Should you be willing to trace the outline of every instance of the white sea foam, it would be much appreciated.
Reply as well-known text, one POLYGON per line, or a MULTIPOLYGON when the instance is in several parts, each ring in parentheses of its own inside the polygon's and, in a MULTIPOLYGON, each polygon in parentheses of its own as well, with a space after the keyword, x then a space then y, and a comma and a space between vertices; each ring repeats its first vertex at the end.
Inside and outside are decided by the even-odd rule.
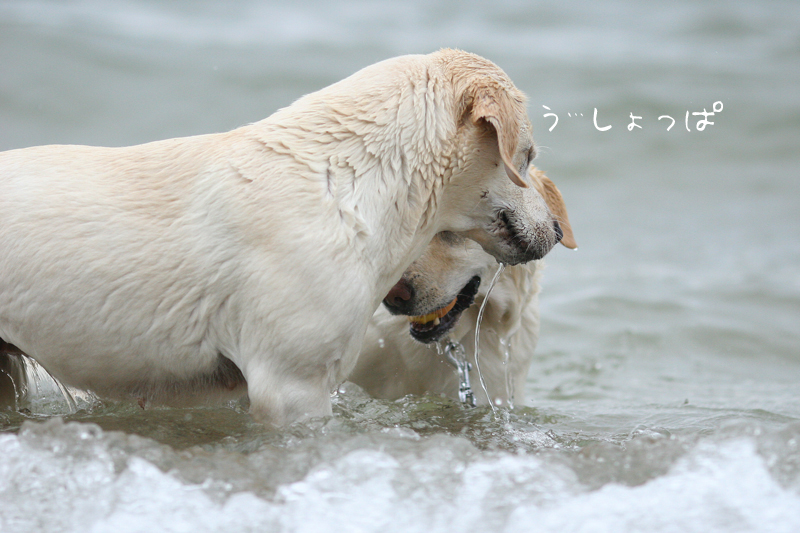
MULTIPOLYGON (((58 419, 28 427, 18 435, 0 435, 0 525, 5 533, 37 531, 256 531, 341 532, 345 531, 420 532, 454 531, 629 532, 714 532, 753 531, 794 533, 800 529, 800 495, 784 488, 773 478, 753 438, 737 438, 720 442, 702 441, 664 474, 635 487, 612 483, 592 491, 580 483, 571 469, 528 454, 507 453, 475 454, 455 437, 404 441, 404 446, 368 447, 339 452, 337 443, 321 441, 316 453, 333 457, 321 462, 295 481, 282 484, 271 495, 231 490, 209 477, 205 483, 194 484, 181 480, 178 471, 164 471, 153 464, 170 452, 150 441, 106 432, 90 424, 63 424, 58 419)), ((254 469, 249 474, 255 479, 271 472, 254 469)))

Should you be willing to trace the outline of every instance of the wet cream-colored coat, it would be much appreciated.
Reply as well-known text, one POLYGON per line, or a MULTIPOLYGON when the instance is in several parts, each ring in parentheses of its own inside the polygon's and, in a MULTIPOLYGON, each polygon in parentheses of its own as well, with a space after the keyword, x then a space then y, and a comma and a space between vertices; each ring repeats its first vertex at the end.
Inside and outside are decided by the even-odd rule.
MULTIPOLYGON (((349 379, 377 398, 397 399, 410 394, 437 394, 458 400, 459 376, 442 351, 448 339, 464 346, 467 361, 471 363, 470 380, 478 404, 521 405, 525 399, 525 382, 539 336, 539 294, 544 261, 539 260, 504 268, 489 296, 480 326, 478 362, 476 362, 475 335, 479 310, 486 299, 490 283, 498 269, 497 261, 474 242, 452 235, 436 235, 419 259, 414 261, 402 276, 412 298, 406 305, 413 315, 424 315, 446 307, 475 276, 482 280, 474 304, 463 312, 455 325, 437 345, 417 342, 410 336, 408 317, 391 314, 381 305, 370 322, 358 361, 349 379), (486 385, 484 390, 479 379, 479 369, 486 385)), ((563 231, 562 245, 573 250, 577 247, 564 200, 556 185, 539 169, 532 165, 527 170, 532 187, 522 190, 523 196, 543 199, 563 231)))
MULTIPOLYGON (((498 259, 515 262, 531 259, 495 229, 498 206, 514 204, 533 147, 522 95, 500 69, 485 59, 459 51, 444 50, 425 56, 405 56, 375 64, 338 83, 304 97, 262 121, 226 133, 165 140, 132 147, 43 146, 0 153, 0 337, 30 355, 62 382, 108 396, 132 395, 145 402, 186 390, 185 384, 235 387, 236 378, 220 379, 220 361, 233 362, 245 377, 254 415, 275 425, 331 412, 329 392, 348 375, 355 362, 368 321, 385 294, 436 233, 445 229, 475 238, 498 259)), ((548 249, 557 241, 542 210, 520 205, 522 232, 548 249)))

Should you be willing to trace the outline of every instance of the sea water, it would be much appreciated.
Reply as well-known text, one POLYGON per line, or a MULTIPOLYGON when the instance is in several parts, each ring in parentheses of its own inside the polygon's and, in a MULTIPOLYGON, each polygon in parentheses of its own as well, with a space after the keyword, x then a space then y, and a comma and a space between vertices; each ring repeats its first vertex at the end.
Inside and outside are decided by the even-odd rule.
POLYGON ((272 431, 255 424, 241 405, 212 409, 146 409, 107 401, 61 402, 58 390, 42 388, 39 400, 0 412, 0 531, 564 531, 800 532, 800 90, 800 5, 793 1, 671 2, 613 0, 600 3, 363 1, 340 3, 305 0, 289 3, 248 0, 209 2, 3 0, 0 4, 0 150, 50 143, 124 145, 177 136, 224 131, 262 118, 299 97, 386 57, 450 46, 476 52, 498 63, 527 95, 541 167, 562 191, 580 250, 554 249, 548 256, 541 298, 541 334, 525 388, 525 402, 510 410, 470 409, 438 397, 408 397, 395 402, 371 399, 350 384, 334 399, 334 415, 272 431))

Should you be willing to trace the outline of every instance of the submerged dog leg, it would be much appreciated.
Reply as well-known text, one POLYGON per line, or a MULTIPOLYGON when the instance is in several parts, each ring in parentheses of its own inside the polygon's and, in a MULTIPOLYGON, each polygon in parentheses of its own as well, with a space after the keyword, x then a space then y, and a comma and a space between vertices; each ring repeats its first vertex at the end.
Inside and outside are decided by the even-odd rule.
POLYGON ((246 373, 251 414, 259 422, 278 427, 304 419, 328 416, 332 416, 332 409, 330 393, 325 376, 309 376, 304 379, 290 373, 275 371, 264 366, 250 364, 246 373))

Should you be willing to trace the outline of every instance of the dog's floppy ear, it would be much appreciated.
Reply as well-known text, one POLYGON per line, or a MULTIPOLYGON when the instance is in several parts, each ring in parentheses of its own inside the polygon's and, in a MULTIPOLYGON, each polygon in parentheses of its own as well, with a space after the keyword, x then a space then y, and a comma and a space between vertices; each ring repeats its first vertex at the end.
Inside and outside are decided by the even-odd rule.
POLYGON ((476 124, 483 120, 492 125, 496 132, 498 141, 500 154, 505 166, 505 170, 509 178, 517 185, 524 188, 528 187, 515 168, 512 161, 519 140, 520 126, 519 118, 510 97, 500 88, 482 87, 473 97, 471 113, 472 122, 476 124))
POLYGON ((517 185, 524 188, 528 186, 513 163, 513 158, 518 146, 523 117, 525 117, 525 96, 513 84, 506 74, 496 65, 484 58, 458 50, 444 49, 438 52, 438 57, 453 83, 457 105, 456 120, 464 120, 468 115, 474 125, 483 122, 490 124, 496 132, 500 154, 508 177, 517 185))
POLYGON ((551 212, 556 218, 563 232, 563 236, 560 242, 566 247, 577 250, 577 246, 568 217, 567 211, 561 193, 552 181, 542 171, 531 165, 529 169, 529 174, 533 180, 534 186, 544 199, 551 212))

